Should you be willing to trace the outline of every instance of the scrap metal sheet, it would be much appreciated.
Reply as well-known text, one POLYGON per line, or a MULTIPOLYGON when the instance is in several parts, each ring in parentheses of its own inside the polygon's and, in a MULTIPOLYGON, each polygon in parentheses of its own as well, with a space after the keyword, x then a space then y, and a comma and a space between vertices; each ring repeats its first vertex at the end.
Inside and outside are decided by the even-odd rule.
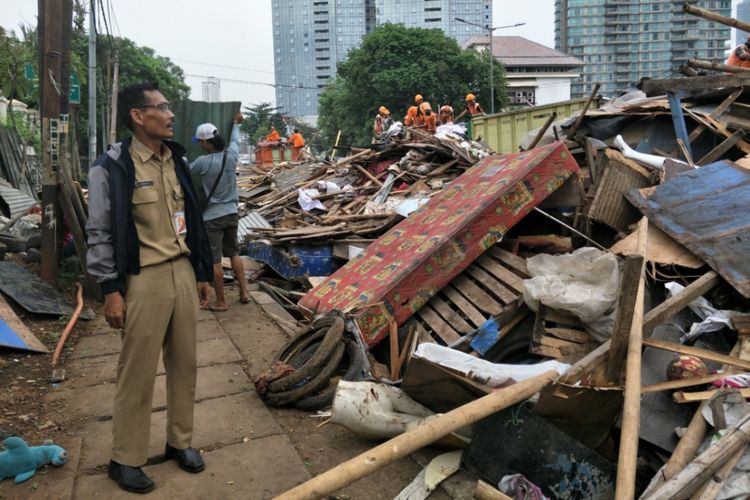
POLYGON ((419 209, 370 245, 360 254, 303 297, 298 304, 311 312, 323 312, 337 309, 354 316, 365 341, 372 346, 377 343, 388 333, 391 317, 401 324, 430 300, 433 296, 486 250, 497 242, 521 219, 578 171, 578 165, 562 141, 516 154, 487 157, 479 162, 419 209))
POLYGON ((631 191, 625 195, 654 224, 702 259, 746 297, 750 298, 750 220, 748 209, 750 205, 750 172, 729 162, 723 161, 683 173, 659 186, 631 191))

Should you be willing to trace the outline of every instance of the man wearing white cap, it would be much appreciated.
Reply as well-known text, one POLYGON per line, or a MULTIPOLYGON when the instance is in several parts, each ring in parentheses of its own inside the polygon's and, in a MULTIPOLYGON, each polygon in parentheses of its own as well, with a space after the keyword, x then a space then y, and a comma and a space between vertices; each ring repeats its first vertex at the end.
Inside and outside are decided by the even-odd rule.
POLYGON ((230 258, 231 266, 240 285, 240 301, 245 304, 250 300, 242 262, 239 256, 239 246, 237 240, 238 214, 238 192, 236 182, 236 168, 239 151, 239 129, 243 118, 241 112, 236 112, 229 145, 225 150, 225 143, 214 124, 205 123, 198 126, 193 141, 198 143, 206 153, 190 164, 190 173, 199 175, 202 180, 202 187, 207 200, 203 213, 203 218, 208 235, 213 261, 214 283, 216 302, 207 307, 214 311, 226 311, 228 307, 225 299, 223 282, 222 255, 230 258))

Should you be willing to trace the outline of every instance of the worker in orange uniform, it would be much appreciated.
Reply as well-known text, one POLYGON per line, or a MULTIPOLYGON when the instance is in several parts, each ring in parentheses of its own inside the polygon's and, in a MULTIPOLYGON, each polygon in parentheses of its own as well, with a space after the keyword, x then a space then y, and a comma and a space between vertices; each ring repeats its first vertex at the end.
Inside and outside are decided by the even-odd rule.
POLYGON ((468 112, 471 116, 484 115, 485 113, 482 108, 476 100, 475 95, 471 93, 466 95, 466 108, 456 117, 456 121, 460 119, 468 112))
POLYGON ((384 106, 380 106, 378 113, 375 118, 373 126, 373 132, 376 139, 380 137, 381 134, 389 129, 392 122, 390 118, 390 111, 384 106))
POLYGON ((441 125, 452 124, 454 120, 454 110, 452 106, 446 104, 446 105, 441 106, 439 113, 439 120, 441 125))
POLYGON ((281 137, 277 130, 276 131, 275 126, 271 125, 271 130, 267 136, 266 137, 266 141, 270 142, 279 141, 280 141, 281 137))
POLYGON ((415 104, 409 107, 406 114, 404 118, 404 125, 408 127, 409 126, 417 126, 416 122, 418 113, 418 107, 423 101, 421 94, 417 94, 414 99, 415 104))
POLYGON ((304 139, 297 128, 293 128, 293 134, 287 140, 287 145, 291 146, 292 150, 292 160, 298 159, 300 154, 300 150, 304 147, 305 143, 304 139))
POLYGON ((420 122, 416 127, 421 128, 427 132, 434 134, 437 127, 437 115, 433 112, 429 102, 422 102, 418 107, 417 121, 420 122))
POLYGON ((745 43, 738 46, 731 52, 725 64, 739 67, 750 68, 750 34, 745 43))

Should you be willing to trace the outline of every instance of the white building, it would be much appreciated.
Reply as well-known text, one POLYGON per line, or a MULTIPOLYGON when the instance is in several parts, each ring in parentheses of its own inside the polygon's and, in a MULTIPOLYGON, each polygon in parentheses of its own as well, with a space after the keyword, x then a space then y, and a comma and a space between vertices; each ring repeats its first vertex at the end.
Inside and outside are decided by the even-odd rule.
MULTIPOLYGON (((510 105, 522 105, 535 106, 571 100, 571 81, 580 76, 580 68, 584 65, 581 60, 519 36, 494 36, 492 42, 493 56, 505 67, 509 101, 510 105)), ((487 50, 488 37, 476 36, 470 38, 463 44, 463 48, 474 48, 478 50, 487 50)))
POLYGON ((207 80, 202 82, 202 93, 203 101, 208 102, 220 102, 220 79, 215 77, 209 77, 207 80))

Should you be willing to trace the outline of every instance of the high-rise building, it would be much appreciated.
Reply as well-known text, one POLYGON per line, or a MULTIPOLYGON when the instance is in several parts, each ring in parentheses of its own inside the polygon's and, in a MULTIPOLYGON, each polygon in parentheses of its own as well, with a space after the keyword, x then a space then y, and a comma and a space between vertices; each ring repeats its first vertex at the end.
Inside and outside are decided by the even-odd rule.
POLYGON ((328 80, 336 75, 336 64, 345 58, 349 50, 358 45, 363 36, 379 25, 387 23, 402 23, 410 27, 438 28, 461 43, 473 35, 487 34, 483 29, 455 21, 456 16, 475 24, 489 27, 492 19, 492 2, 488 0, 272 0, 275 74, 277 107, 281 113, 303 119, 313 119, 317 113, 318 98, 328 80))
MULTIPOLYGON (((677 68, 691 58, 720 62, 725 58, 725 41, 730 40, 730 27, 682 12, 682 7, 686 0, 555 0, 555 49, 585 61, 581 77, 573 82, 571 93, 574 98, 587 96, 597 81, 602 84, 600 92, 605 95, 612 95, 633 87, 642 77, 667 78, 677 73, 677 68)), ((731 0, 693 0, 691 4, 727 16, 731 16, 731 0)))
MULTIPOLYGON (((737 10, 736 19, 737 19, 746 23, 750 23, 750 0, 741 0, 737 5, 737 10)), ((748 32, 736 28, 735 46, 745 43, 747 39, 748 32)))
POLYGON ((203 101, 208 102, 220 102, 220 79, 213 77, 208 77, 208 79, 202 82, 202 95, 203 101))
POLYGON ((486 0, 375 0, 376 17, 378 25, 388 23, 402 23, 408 27, 433 28, 441 29, 445 34, 457 40, 460 45, 473 35, 487 35, 486 31, 474 26, 456 21, 456 16, 469 22, 483 26, 490 27, 492 22, 492 1, 486 0))

